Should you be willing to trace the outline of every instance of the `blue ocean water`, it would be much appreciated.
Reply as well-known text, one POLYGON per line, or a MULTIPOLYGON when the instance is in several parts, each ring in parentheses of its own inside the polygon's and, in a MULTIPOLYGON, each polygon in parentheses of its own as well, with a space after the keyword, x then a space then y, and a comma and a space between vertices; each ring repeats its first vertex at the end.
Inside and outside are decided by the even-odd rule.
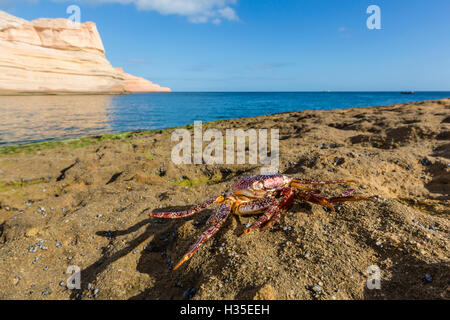
POLYGON ((0 96, 0 145, 20 144, 43 141, 72 138, 93 135, 126 131, 159 129, 190 124, 197 120, 205 121, 256 116, 284 112, 303 110, 325 110, 369 106, 378 106, 416 101, 439 99, 450 97, 450 92, 416 92, 410 95, 401 94, 397 92, 229 92, 225 93, 213 92, 203 93, 197 92, 158 93, 115 96, 90 95, 84 96, 0 96))

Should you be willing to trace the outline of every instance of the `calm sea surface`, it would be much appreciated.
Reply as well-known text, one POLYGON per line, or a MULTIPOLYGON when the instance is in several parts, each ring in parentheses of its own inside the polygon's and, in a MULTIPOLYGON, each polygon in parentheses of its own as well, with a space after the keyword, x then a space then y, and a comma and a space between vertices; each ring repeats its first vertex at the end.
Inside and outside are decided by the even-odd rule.
POLYGON ((43 141, 73 138, 91 135, 137 130, 159 129, 190 124, 196 120, 207 121, 222 119, 246 117, 300 110, 324 110, 342 108, 385 105, 450 97, 450 92, 417 92, 411 96, 392 92, 336 92, 248 93, 199 93, 165 93, 139 94, 116 96, 0 96, 0 145, 22 144, 43 141))

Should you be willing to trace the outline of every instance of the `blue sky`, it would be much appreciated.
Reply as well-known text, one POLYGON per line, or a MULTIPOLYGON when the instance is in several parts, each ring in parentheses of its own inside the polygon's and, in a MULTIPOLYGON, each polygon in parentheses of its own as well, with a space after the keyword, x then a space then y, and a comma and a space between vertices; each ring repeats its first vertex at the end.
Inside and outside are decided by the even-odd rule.
POLYGON ((12 14, 29 20, 41 17, 67 17, 66 8, 73 3, 81 7, 81 21, 95 21, 103 40, 107 57, 114 66, 124 68, 127 72, 144 77, 176 91, 311 91, 332 90, 347 91, 450 90, 450 0, 339 0, 98 0, 70 1, 58 0, 0 0, 0 8, 12 14), (381 30, 369 30, 365 23, 370 15, 365 12, 369 5, 378 5, 381 10, 381 30))

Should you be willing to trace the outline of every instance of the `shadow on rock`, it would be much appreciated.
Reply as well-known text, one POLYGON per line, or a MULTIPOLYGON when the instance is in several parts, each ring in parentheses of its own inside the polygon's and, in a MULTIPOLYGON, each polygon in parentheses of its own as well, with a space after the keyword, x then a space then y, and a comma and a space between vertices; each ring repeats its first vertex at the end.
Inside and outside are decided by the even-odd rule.
POLYGON ((450 273, 450 267, 448 263, 441 263, 429 264, 425 262, 409 256, 397 257, 394 262, 395 264, 389 271, 391 277, 385 280, 382 273, 381 287, 380 290, 373 289, 371 290, 365 287, 364 295, 365 299, 419 299, 450 299, 450 284, 448 276, 450 273))
MULTIPOLYGON (((124 230, 110 231, 100 231, 95 234, 105 237, 110 240, 109 244, 113 247, 115 239, 133 233, 144 227, 146 228, 139 236, 128 242, 125 248, 109 253, 107 247, 103 247, 103 255, 97 261, 81 271, 81 289, 72 291, 70 299, 80 299, 84 293, 89 292, 89 284, 95 283, 99 275, 108 268, 109 265, 132 252, 149 239, 152 238, 145 246, 145 250, 141 251, 141 257, 138 262, 137 270, 142 273, 146 273, 156 280, 152 288, 130 299, 182 299, 186 292, 186 286, 193 288, 201 279, 198 274, 191 274, 187 279, 185 274, 177 273, 170 271, 173 266, 170 260, 167 256, 167 251, 176 250, 177 229, 181 221, 170 220, 154 218, 148 218, 124 230)), ((182 207, 171 207, 155 210, 156 211, 179 211, 188 209, 191 206, 184 206, 182 207)), ((149 212, 149 209, 144 209, 141 214, 149 212)), ((187 298, 195 293, 191 290, 187 298)))
MULTIPOLYGON (((448 299, 450 296, 450 281, 448 276, 450 273, 450 264, 446 262, 431 263, 427 261, 417 258, 413 253, 402 250, 398 247, 394 246, 381 246, 376 243, 377 241, 369 231, 361 227, 358 230, 358 241, 367 244, 375 251, 379 261, 390 261, 390 267, 384 268, 380 264, 380 289, 369 289, 366 284, 364 288, 364 299, 374 300, 377 299, 406 299, 410 300, 425 299, 448 299)), ((375 261, 374 265, 378 265, 375 261)))
MULTIPOLYGON (((204 231, 207 220, 211 214, 211 210, 205 210, 195 216, 195 220, 194 225, 199 228, 192 237, 183 242, 178 236, 178 228, 180 223, 176 221, 169 222, 165 230, 151 240, 147 245, 138 262, 137 270, 141 273, 148 274, 154 281, 153 286, 135 296, 130 298, 132 300, 162 300, 173 299, 177 300, 182 299, 188 300, 194 297, 199 288, 207 279, 208 275, 204 274, 199 268, 188 268, 190 260, 173 272, 172 269, 179 259, 183 256, 198 237, 200 233, 204 231)), ((213 238, 220 239, 228 224, 227 222, 222 229, 213 238)), ((166 208, 160 211, 173 211, 173 208, 166 208)), ((184 210, 190 207, 180 208, 174 211, 184 210)), ((215 261, 213 262, 218 266, 222 264, 215 261)))

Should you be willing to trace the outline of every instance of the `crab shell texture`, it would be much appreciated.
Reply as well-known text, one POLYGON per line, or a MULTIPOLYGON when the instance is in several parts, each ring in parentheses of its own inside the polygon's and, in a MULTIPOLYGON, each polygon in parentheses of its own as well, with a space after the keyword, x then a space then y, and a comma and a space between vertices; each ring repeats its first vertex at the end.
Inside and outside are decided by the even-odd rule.
POLYGON ((258 198, 267 196, 288 186, 293 179, 289 177, 279 174, 273 175, 265 175, 251 176, 245 177, 239 180, 233 185, 232 190, 233 195, 238 196, 244 196, 250 198, 258 198))

